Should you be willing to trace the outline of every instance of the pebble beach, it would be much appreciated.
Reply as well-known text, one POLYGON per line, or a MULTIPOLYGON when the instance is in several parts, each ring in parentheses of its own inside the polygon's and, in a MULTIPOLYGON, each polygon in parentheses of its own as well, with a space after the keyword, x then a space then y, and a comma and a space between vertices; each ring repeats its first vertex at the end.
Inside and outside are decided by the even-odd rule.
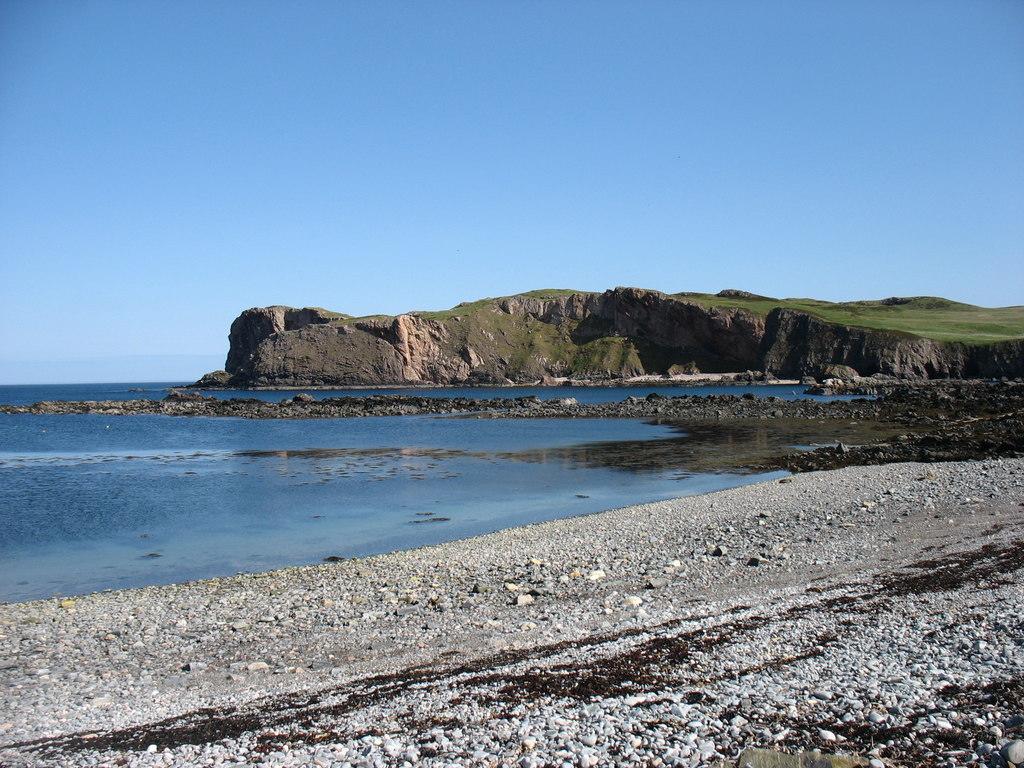
POLYGON ((1024 459, 856 467, 797 475, 742 488, 544 523, 428 548, 259 574, 0 606, 0 763, 12 766, 130 765, 491 766, 714 765, 752 746, 794 751, 816 748, 890 766, 1008 765, 1024 736, 1024 581, 1024 459))

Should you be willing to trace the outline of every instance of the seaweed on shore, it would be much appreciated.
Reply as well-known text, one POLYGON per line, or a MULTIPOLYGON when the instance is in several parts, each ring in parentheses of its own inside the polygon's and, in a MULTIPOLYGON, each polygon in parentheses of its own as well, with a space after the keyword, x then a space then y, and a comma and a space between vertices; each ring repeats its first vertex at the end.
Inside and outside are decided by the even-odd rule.
MULTIPOLYGON (((897 571, 883 573, 851 593, 829 595, 832 590, 807 591, 820 597, 793 606, 780 613, 741 606, 718 623, 679 632, 675 630, 698 619, 676 619, 651 627, 640 627, 537 647, 507 651, 455 666, 422 666, 375 676, 310 693, 304 692, 264 698, 243 706, 202 709, 163 720, 104 733, 86 732, 7 745, 52 755, 70 751, 143 750, 154 743, 159 749, 234 739, 249 733, 259 733, 260 748, 268 751, 284 744, 317 743, 325 738, 350 739, 354 734, 336 730, 331 723, 359 709, 391 700, 417 687, 445 687, 459 697, 485 701, 497 711, 531 700, 550 698, 584 699, 658 691, 682 684, 698 699, 706 694, 699 689, 717 682, 794 664, 817 656, 858 626, 856 616, 890 609, 895 599, 959 589, 973 584, 982 590, 1006 581, 1006 576, 1024 568, 1024 550, 1010 542, 919 561, 897 571), (694 660, 765 627, 795 622, 809 615, 833 615, 832 630, 804 638, 793 649, 748 667, 730 668, 685 681, 678 680, 677 669, 692 669, 694 660), (625 641, 627 647, 600 654, 601 649, 625 641), (565 654, 572 656, 564 662, 544 663, 565 654), (519 672, 509 668, 529 664, 519 672)), ((951 693, 963 697, 1001 695, 1020 690, 1021 681, 1016 679, 951 693)), ((865 727, 850 725, 849 742, 878 735, 865 727)), ((405 726, 416 733, 429 725, 406 716, 405 726)), ((792 742, 805 746, 809 737, 793 737, 792 742)), ((812 724, 800 724, 805 732, 812 724)))

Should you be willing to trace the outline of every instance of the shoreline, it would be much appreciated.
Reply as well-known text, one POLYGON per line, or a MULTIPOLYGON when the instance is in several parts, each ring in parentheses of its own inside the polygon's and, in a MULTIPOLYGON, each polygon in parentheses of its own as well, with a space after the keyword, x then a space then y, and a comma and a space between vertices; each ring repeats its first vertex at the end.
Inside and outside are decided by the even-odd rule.
MULTIPOLYGON (((1024 459, 985 462, 886 465, 807 474, 696 496, 541 523, 434 546, 336 563, 54 600, 0 605, 0 631, 9 650, 0 657, 0 677, 10 694, 0 711, 0 757, 14 765, 76 765, 91 757, 126 758, 130 765, 191 764, 230 753, 277 754, 283 727, 287 755, 313 757, 328 741, 339 766, 363 750, 392 758, 416 749, 422 764, 434 764, 421 739, 437 730, 450 734, 444 712, 465 723, 463 737, 433 738, 438 764, 484 764, 469 747, 475 738, 483 752, 539 762, 559 759, 541 733, 532 748, 513 732, 506 739, 475 726, 472 701, 484 696, 519 723, 526 712, 540 723, 567 718, 569 752, 598 755, 613 744, 644 752, 590 722, 590 695, 579 698, 556 670, 568 665, 607 711, 652 710, 630 701, 656 694, 658 716, 690 721, 696 740, 657 748, 726 755, 731 745, 758 746, 757 729, 713 725, 723 694, 686 704, 697 680, 678 679, 638 650, 707 635, 703 656, 773 657, 740 676, 755 689, 772 675, 827 666, 853 687, 832 653, 857 655, 857 642, 829 639, 830 652, 772 666, 795 654, 781 646, 810 642, 827 623, 854 630, 829 614, 855 603, 829 603, 793 624, 786 614, 825 595, 837 598, 924 559, 955 558, 982 545, 998 549, 1008 583, 979 592, 973 581, 939 592, 885 593, 884 616, 915 610, 925 625, 932 621, 917 601, 946 600, 942 609, 956 614, 969 600, 1003 604, 1021 593, 1013 552, 1024 532, 1024 459), (16 747, 11 744, 98 729, 116 734, 16 747), (498 680, 514 680, 523 665, 537 669, 515 689, 494 688, 498 680), (771 630, 772 641, 734 647, 740 635, 771 630), (612 671, 627 658, 635 680, 615 682, 612 671), (309 721, 309 701, 337 702, 309 721), (409 726, 428 711, 439 726, 409 726), (595 679, 594 653, 609 660, 595 679), (213 706, 218 709, 196 720, 188 712, 213 706), (336 737, 308 740, 325 727, 336 737), (761 628, 722 628, 737 621, 761 628), (361 691, 368 699, 341 707, 361 691), (399 682, 427 686, 423 695, 399 682), (185 715, 178 724, 154 721, 185 715)), ((810 725, 769 744, 806 748, 824 745, 810 725)), ((987 686, 1000 666, 960 668, 964 659, 949 657, 958 674, 987 686)), ((937 695, 933 685, 914 679, 904 698, 937 695)), ((818 699, 806 693, 794 723, 810 716, 802 710, 845 698, 818 699)), ((861 736, 852 733, 831 746, 864 744, 874 723, 861 736)), ((698 686, 709 694, 726 684, 708 679, 698 686)), ((1024 661, 1018 636, 1009 661, 1024 661)), ((914 642, 932 649, 936 642, 912 633, 914 642)))
POLYGON ((440 542, 346 557, 329 556, 318 561, 281 566, 265 570, 240 571, 230 574, 135 586, 101 589, 89 592, 62 594, 19 600, 0 601, 0 613, 7 607, 36 605, 40 607, 53 603, 59 604, 69 600, 77 604, 81 600, 107 595, 127 594, 145 590, 207 589, 217 591, 234 583, 295 574, 299 577, 312 570, 314 576, 323 569, 336 570, 339 564, 365 564, 379 560, 407 556, 416 558, 417 553, 428 554, 430 550, 451 545, 461 545, 511 532, 521 531, 526 532, 539 527, 564 521, 574 521, 701 497, 737 489, 776 482, 792 475, 783 469, 750 472, 751 476, 765 476, 763 480, 741 483, 728 488, 708 491, 649 502, 643 502, 589 512, 576 513, 550 519, 524 523, 487 532, 450 539, 440 542), (777 473, 786 473, 781 476, 767 477, 777 473))
POLYGON ((446 384, 405 382, 393 384, 360 384, 304 385, 285 384, 237 386, 201 384, 202 379, 192 383, 168 389, 223 391, 311 391, 394 389, 408 390, 481 389, 519 389, 536 388, 553 389, 573 387, 587 388, 674 387, 700 386, 716 384, 725 386, 732 385, 742 386, 756 384, 787 386, 800 386, 801 379, 781 379, 765 377, 762 373, 749 371, 699 374, 653 375, 624 378, 596 379, 573 379, 569 377, 551 377, 548 382, 542 379, 531 382, 455 382, 446 384))
POLYGON ((78 415, 87 414, 110 416, 147 415, 260 419, 331 419, 423 415, 489 419, 630 418, 685 427, 711 426, 747 422, 768 425, 782 421, 870 423, 882 426, 894 436, 857 446, 838 445, 779 457, 777 461, 747 467, 752 470, 782 469, 802 471, 909 461, 953 461, 1024 455, 1024 383, 1014 382, 953 381, 924 386, 895 385, 877 398, 855 397, 828 401, 726 394, 665 396, 657 393, 610 402, 582 403, 571 397, 546 400, 531 395, 517 398, 418 397, 409 395, 389 395, 316 399, 303 393, 277 402, 248 398, 221 399, 194 393, 173 392, 162 400, 82 401, 45 401, 26 406, 0 406, 0 414, 78 415))

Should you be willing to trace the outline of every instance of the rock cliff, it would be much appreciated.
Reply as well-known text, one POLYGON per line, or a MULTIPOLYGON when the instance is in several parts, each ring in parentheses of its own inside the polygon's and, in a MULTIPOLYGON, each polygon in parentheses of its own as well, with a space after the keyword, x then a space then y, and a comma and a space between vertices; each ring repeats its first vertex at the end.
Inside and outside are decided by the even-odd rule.
MULTIPOLYGON (((448 311, 356 318, 316 308, 263 307, 246 310, 232 323, 225 371, 207 375, 201 382, 207 386, 302 386, 535 382, 557 377, 610 379, 696 368, 703 372, 766 371, 779 376, 817 376, 830 365, 850 366, 863 376, 879 373, 908 378, 1021 376, 1024 372, 1024 338, 983 343, 941 341, 900 331, 851 327, 779 305, 763 313, 745 307, 713 306, 649 290, 618 288, 601 293, 546 291, 462 304, 448 311)), ((722 296, 771 300, 737 291, 722 291, 722 296)))
POLYGON ((1014 377, 1024 375, 1024 339, 986 344, 970 344, 940 341, 898 332, 857 328, 826 322, 808 314, 777 308, 768 314, 761 350, 761 365, 766 370, 787 374, 815 375, 831 364, 849 366, 864 376, 880 373, 903 378, 971 378, 1014 377))

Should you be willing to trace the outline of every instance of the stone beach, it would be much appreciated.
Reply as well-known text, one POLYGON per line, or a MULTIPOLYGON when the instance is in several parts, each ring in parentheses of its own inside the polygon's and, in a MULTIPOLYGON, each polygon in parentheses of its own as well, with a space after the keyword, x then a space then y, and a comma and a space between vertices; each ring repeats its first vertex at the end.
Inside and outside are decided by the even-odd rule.
POLYGON ((0 763, 12 766, 128 765, 483 766, 723 765, 748 747, 851 754, 875 766, 1007 766, 1024 751, 1024 581, 1024 459, 856 467, 797 475, 743 488, 545 523, 418 550, 207 581, 0 606, 0 763))

